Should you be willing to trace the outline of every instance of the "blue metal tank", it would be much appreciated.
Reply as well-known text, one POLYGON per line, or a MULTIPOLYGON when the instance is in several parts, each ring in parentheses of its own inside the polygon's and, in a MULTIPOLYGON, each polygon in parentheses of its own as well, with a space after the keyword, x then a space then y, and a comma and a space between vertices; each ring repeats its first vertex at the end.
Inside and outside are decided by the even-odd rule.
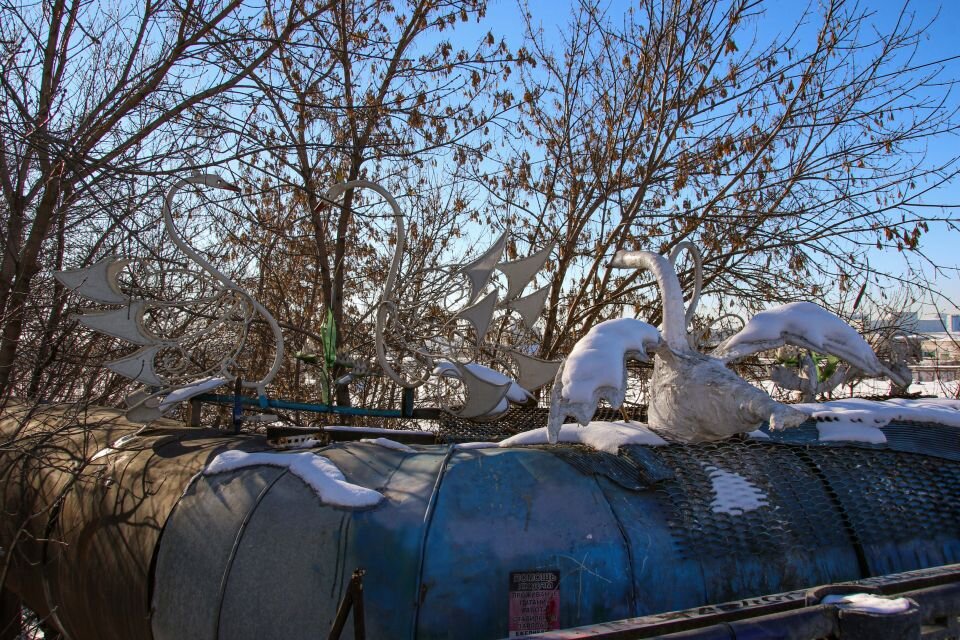
POLYGON ((402 451, 368 442, 337 443, 313 451, 332 460, 351 483, 381 491, 385 500, 370 509, 348 509, 323 503, 312 489, 285 467, 259 466, 211 475, 199 473, 226 449, 267 450, 261 435, 236 436, 167 424, 116 444, 137 428, 100 410, 94 427, 89 414, 71 417, 50 409, 46 418, 0 415, 0 431, 37 444, 27 455, 2 454, 6 517, 0 523, 0 545, 10 560, 9 588, 74 640, 152 638, 161 640, 323 637, 329 632, 353 572, 362 567, 367 638, 498 638, 543 625, 565 628, 740 599, 866 577, 960 562, 960 431, 935 425, 888 425, 886 445, 818 443, 813 424, 765 440, 736 439, 710 444, 622 447, 616 455, 571 445, 506 448, 464 448, 429 444, 402 451), (44 446, 65 462, 55 467, 44 462, 44 446), (28 514, 22 527, 10 514, 28 514))
POLYGON ((382 491, 386 499, 376 508, 358 511, 324 505, 301 480, 279 468, 265 467, 197 478, 173 511, 161 539, 154 578, 153 629, 155 638, 306 638, 329 629, 353 570, 363 567, 367 634, 372 638, 500 638, 529 617, 510 609, 511 575, 559 577, 559 627, 570 627, 960 561, 960 465, 957 461, 890 449, 744 440, 716 444, 624 447, 617 456, 574 446, 474 449, 428 446, 406 453, 368 443, 335 444, 318 452, 335 462, 351 482, 382 491))

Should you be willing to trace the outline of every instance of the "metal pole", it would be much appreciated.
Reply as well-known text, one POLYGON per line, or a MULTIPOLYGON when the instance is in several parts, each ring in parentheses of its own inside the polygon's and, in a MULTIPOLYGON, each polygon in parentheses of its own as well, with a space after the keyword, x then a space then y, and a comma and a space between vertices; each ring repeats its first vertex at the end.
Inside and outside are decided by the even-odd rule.
POLYGON ((345 594, 338 608, 335 619, 327 640, 339 640, 351 609, 353 609, 354 633, 355 640, 365 640, 365 629, 362 579, 365 572, 362 568, 358 568, 353 573, 345 594))

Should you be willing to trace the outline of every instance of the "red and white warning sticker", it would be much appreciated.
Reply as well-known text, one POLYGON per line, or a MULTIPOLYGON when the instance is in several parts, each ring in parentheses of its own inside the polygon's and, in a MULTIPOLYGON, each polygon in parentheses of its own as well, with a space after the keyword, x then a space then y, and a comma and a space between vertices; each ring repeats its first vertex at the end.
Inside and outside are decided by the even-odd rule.
POLYGON ((530 571, 528 572, 511 572, 509 590, 509 638, 516 638, 552 630, 560 629, 560 592, 559 588, 560 576, 559 571, 530 571))

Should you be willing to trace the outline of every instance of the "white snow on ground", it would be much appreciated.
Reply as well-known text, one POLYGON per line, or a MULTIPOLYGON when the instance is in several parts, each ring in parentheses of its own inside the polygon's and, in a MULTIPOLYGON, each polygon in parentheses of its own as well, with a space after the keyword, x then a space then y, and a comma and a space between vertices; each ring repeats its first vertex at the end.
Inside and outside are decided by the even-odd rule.
POLYGON ((193 397, 212 390, 227 383, 227 379, 222 377, 210 377, 195 381, 172 391, 163 398, 158 407, 159 411, 165 411, 178 403, 189 399, 193 397))
POLYGON ((379 492, 347 482, 344 475, 333 462, 322 456, 307 452, 289 454, 266 452, 247 452, 236 450, 231 450, 218 454, 202 472, 206 476, 249 467, 265 465, 285 468, 309 485, 323 502, 341 507, 356 508, 369 507, 377 504, 384 498, 379 492))
MULTIPOLYGON (((668 443, 650 430, 645 424, 637 422, 616 422, 596 421, 584 426, 575 423, 563 424, 557 441, 585 445, 600 451, 616 454, 620 446, 631 444, 639 444, 656 446, 668 443)), ((521 433, 500 442, 498 446, 505 447, 548 444, 546 427, 521 433)))
POLYGON ((416 453, 417 451, 411 447, 405 444, 381 437, 382 438, 365 439, 361 439, 361 442, 371 443, 383 447, 407 453, 416 453))
POLYGON ((741 515, 746 512, 755 510, 768 504, 765 493, 741 475, 712 466, 704 466, 712 483, 714 498, 711 504, 712 512, 717 513, 726 513, 732 515, 741 515))
POLYGON ((920 393, 924 395, 955 399, 960 397, 960 380, 955 380, 951 381, 937 381, 913 382, 907 390, 911 393, 920 393))
POLYGON ((756 351, 756 344, 778 341, 788 334, 802 337, 818 350, 843 356, 852 363, 858 362, 868 365, 865 369, 875 369, 870 373, 879 373, 880 364, 870 346, 855 329, 830 312, 815 304, 807 302, 795 302, 759 313, 752 318, 743 329, 720 346, 724 359, 730 360, 756 351))
POLYGON ((889 598, 873 594, 860 593, 845 595, 828 595, 822 599, 821 604, 835 604, 840 605, 844 608, 880 614, 895 614, 907 611, 910 607, 910 601, 905 598, 889 598))
MULTIPOLYGON (((891 394, 892 384, 887 378, 868 378, 857 381, 852 387, 846 385, 842 385, 832 392, 834 397, 850 396, 854 397, 875 396, 882 396, 891 394)), ((957 398, 960 394, 960 381, 928 381, 924 382, 913 382, 907 389, 908 393, 945 398, 957 398)), ((770 393, 780 389, 772 381, 764 380, 759 385, 770 393)))
POLYGON ((595 391, 603 387, 620 388, 623 383, 623 357, 628 351, 643 353, 660 343, 660 335, 657 329, 648 323, 632 318, 622 318, 605 321, 596 325, 575 345, 566 359, 562 376, 563 398, 570 403, 591 403, 595 391))

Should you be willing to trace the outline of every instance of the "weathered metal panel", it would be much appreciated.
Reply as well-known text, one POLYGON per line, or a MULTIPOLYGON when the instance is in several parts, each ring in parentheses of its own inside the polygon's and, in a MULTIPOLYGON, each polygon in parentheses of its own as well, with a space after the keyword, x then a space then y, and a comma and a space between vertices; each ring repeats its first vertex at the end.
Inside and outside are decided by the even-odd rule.
POLYGON ((153 429, 124 444, 122 450, 104 455, 86 467, 87 474, 66 497, 56 531, 61 557, 51 568, 51 592, 56 601, 63 602, 84 598, 84 607, 63 607, 62 623, 72 636, 125 639, 149 637, 151 567, 159 538, 169 515, 192 478, 208 459, 227 447, 243 445, 243 441, 209 430, 188 430, 178 427, 170 429, 153 429), (116 616, 117 609, 128 613, 123 616, 116 616), (104 619, 113 621, 105 626, 104 619))
MULTIPOLYGON (((447 447, 426 447, 424 452, 405 459, 384 489, 385 501, 383 507, 354 514, 354 523, 349 532, 349 564, 345 567, 344 586, 354 568, 365 568, 364 595, 366 610, 366 627, 368 638, 395 638, 410 637, 414 625, 422 554, 431 552, 423 546, 427 527, 426 514, 443 464, 447 456, 447 447)), ((352 621, 343 633, 345 638, 352 638, 352 621)))
POLYGON ((157 640, 215 639, 224 584, 228 576, 236 545, 244 523, 253 513, 259 500, 278 478, 286 473, 285 469, 261 466, 235 473, 199 477, 187 490, 169 518, 158 548, 154 578, 152 631, 157 640))
POLYGON ((5 586, 18 594, 45 618, 49 613, 44 585, 48 572, 44 558, 55 558, 61 551, 60 545, 50 542, 50 533, 60 515, 62 499, 84 475, 86 460, 112 440, 132 431, 136 427, 122 420, 119 412, 75 405, 48 406, 9 400, 3 410, 0 426, 4 441, 8 443, 0 460, 0 477, 3 483, 3 516, 0 520, 0 546, 10 558, 11 568, 5 586), (85 429, 86 422, 99 426, 94 430, 85 429))
POLYGON ((625 491, 619 486, 602 477, 599 483, 628 541, 633 570, 632 580, 635 597, 633 616, 646 615, 650 613, 688 608, 707 601, 700 560, 695 557, 684 553, 665 524, 670 518, 670 512, 652 491, 625 491))
MULTIPOLYGON (((365 568, 364 595, 368 638, 405 638, 411 630, 425 510, 444 452, 435 446, 432 453, 413 455, 363 443, 324 450, 350 481, 383 491, 385 501, 371 510, 353 511, 322 504, 314 493, 297 478, 289 474, 270 489, 251 518, 238 545, 221 608, 219 638, 235 640, 275 637, 289 639, 323 637, 329 630, 354 568, 365 568)), ((352 627, 349 623, 342 637, 352 637, 352 627)))
POLYGON ((626 617, 632 612, 633 593, 630 562, 623 536, 608 503, 596 482, 545 450, 480 449, 463 451, 453 456, 443 478, 428 534, 417 629, 417 638, 498 637, 507 636, 510 572, 560 571, 560 626, 573 626, 593 621, 626 617))
POLYGON ((24 405, 5 408, 2 428, 7 435, 16 432, 21 455, 5 455, 6 472, 22 474, 23 482, 6 483, 5 506, 21 515, 4 519, 6 527, 23 521, 24 514, 33 515, 27 522, 28 535, 22 537, 13 552, 36 566, 16 568, 16 588, 27 604, 61 628, 72 638, 123 639, 149 637, 149 571, 160 529, 190 478, 213 449, 236 443, 211 430, 184 430, 172 421, 161 421, 115 453, 106 449, 119 438, 133 433, 142 427, 126 421, 120 411, 96 407, 24 405), (197 439, 185 447, 182 439, 197 439))

